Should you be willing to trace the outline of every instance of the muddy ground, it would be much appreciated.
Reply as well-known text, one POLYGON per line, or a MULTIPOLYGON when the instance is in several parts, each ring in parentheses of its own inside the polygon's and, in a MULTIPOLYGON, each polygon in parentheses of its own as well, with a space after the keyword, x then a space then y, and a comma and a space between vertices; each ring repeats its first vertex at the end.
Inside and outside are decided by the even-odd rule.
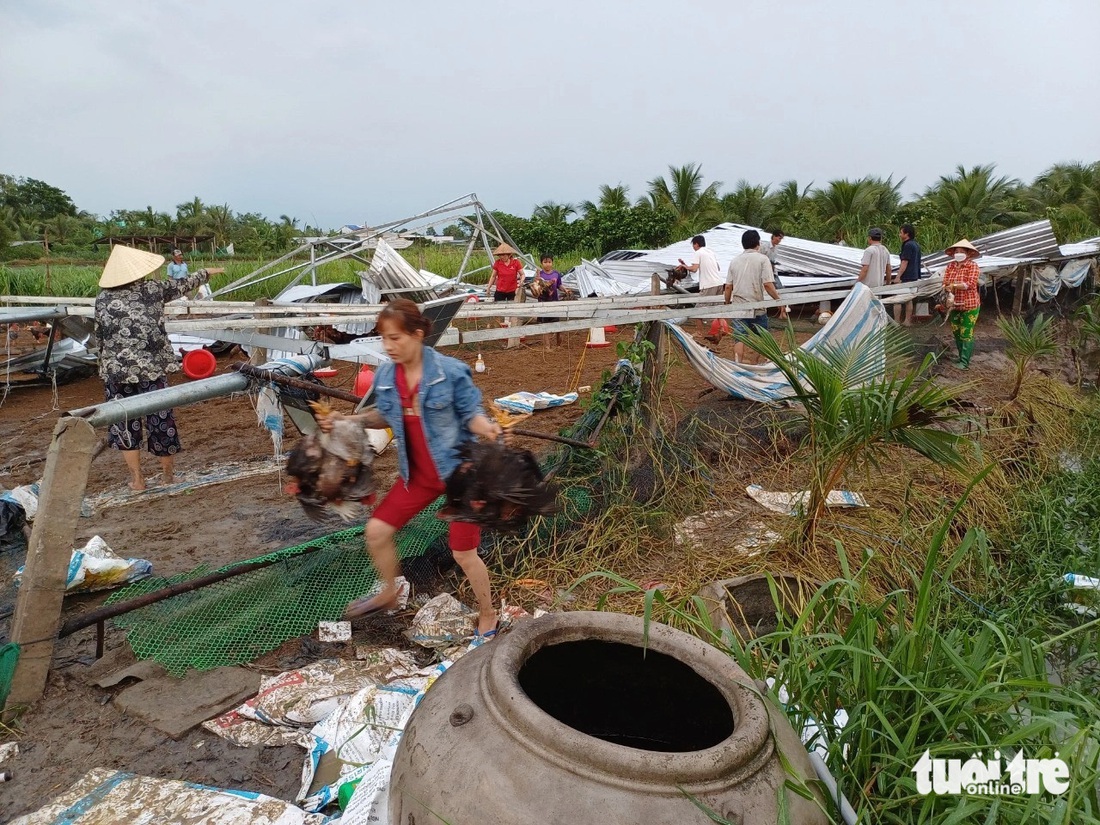
MULTIPOLYGON (((299 747, 241 749, 197 728, 175 740, 122 713, 111 700, 125 685, 105 690, 86 683, 84 672, 94 660, 94 632, 86 629, 60 642, 45 697, 21 718, 18 756, 1 767, 12 772, 14 780, 0 785, 0 822, 38 807, 92 768, 99 766, 212 785, 244 788, 291 800, 298 789, 304 753, 299 747)), ((205 564, 212 568, 299 543, 343 527, 339 521, 321 525, 306 518, 293 498, 281 491, 285 478, 272 472, 201 488, 186 494, 144 500, 139 496, 78 521, 77 545, 98 534, 120 555, 149 559, 156 575, 173 575, 205 564)), ((601 376, 616 360, 615 342, 631 339, 632 327, 606 336, 613 346, 585 349, 583 333, 566 334, 563 346, 547 351, 536 338, 510 351, 493 342, 480 350, 489 369, 474 380, 487 399, 521 390, 565 393, 583 352, 579 384, 598 387, 601 376)), ((40 479, 52 431, 61 412, 102 402, 102 384, 96 377, 58 387, 55 406, 52 388, 14 389, 0 408, 0 486, 9 488, 40 479)), ((269 434, 258 426, 252 400, 245 394, 176 409, 184 450, 176 459, 177 474, 232 462, 247 464, 269 460, 274 450, 269 434)), ((24 549, 0 551, 0 643, 8 637, 15 592, 10 576, 23 562, 24 549)), ((118 454, 108 449, 93 462, 87 495, 123 490, 127 478, 118 454)), ((305 665, 311 645, 292 640, 256 664, 267 673, 305 665)), ((580 404, 541 412, 523 423, 529 429, 555 434, 581 415, 580 404)), ((695 373, 679 368, 670 378, 670 393, 693 400, 707 386, 695 373)), ((68 597, 65 616, 100 606, 107 594, 68 597)), ((355 376, 355 366, 343 364, 328 385, 351 391, 355 376)), ((375 465, 382 484, 397 473, 393 452, 388 450, 375 465)), ((107 629, 107 650, 126 644, 122 631, 107 629)), ((519 438, 518 443, 537 452, 547 449, 547 442, 519 438)), ((156 477, 157 462, 149 455, 142 460, 149 479, 156 477)), ((447 350, 473 365, 476 349, 447 350)), ((220 356, 219 373, 241 355, 220 356)), ((287 449, 297 436, 288 420, 287 449)), ((170 379, 173 385, 189 380, 178 372, 170 379)), ((0 728, 0 742, 12 736, 0 728)))
MULTIPOLYGON (((296 746, 242 749, 196 727, 175 740, 126 715, 111 700, 123 686, 103 690, 86 682, 85 670, 94 660, 94 633, 86 629, 60 642, 45 697, 22 717, 19 732, 0 730, 0 741, 17 738, 21 752, 0 769, 11 771, 14 780, 0 785, 0 822, 38 807, 95 766, 211 785, 242 788, 292 800, 299 786, 304 752, 296 746)), ((292 498, 282 492, 283 477, 270 473, 197 489, 188 494, 142 500, 106 509, 78 522, 77 544, 98 533, 121 555, 150 559, 156 575, 172 575, 205 564, 213 568, 307 540, 340 528, 340 523, 318 524, 307 519, 292 498)), ((57 388, 56 405, 50 388, 16 390, 0 407, 0 485, 8 488, 40 478, 51 433, 60 413, 102 401, 102 383, 95 377, 57 388)), ((538 340, 510 351, 495 343, 481 348, 488 370, 474 379, 488 399, 519 390, 565 392, 583 354, 579 384, 597 387, 602 373, 616 361, 616 348, 585 349, 583 333, 567 334, 565 345, 546 352, 538 340)), ((271 458, 271 437, 258 426, 250 396, 243 394, 176 410, 184 447, 176 462, 178 473, 234 462, 249 463, 271 458)), ((666 393, 686 410, 702 403, 720 410, 732 403, 684 365, 675 347, 666 393)), ((254 665, 266 674, 304 665, 316 652, 316 644, 304 639, 289 641, 254 665)), ((87 495, 124 488, 126 477, 119 455, 108 449, 93 463, 87 495)), ((8 637, 14 593, 9 576, 22 561, 22 551, 0 551, 0 643, 8 637)), ((579 404, 538 413, 523 426, 554 434, 581 415, 579 404)), ((986 321, 972 379, 985 369, 1000 370, 1008 364, 986 321)), ((927 323, 913 335, 923 347, 949 341, 947 328, 927 323)), ((106 595, 70 597, 65 602, 66 616, 101 605, 106 595)), ((356 368, 341 364, 338 375, 325 383, 350 391, 356 368)), ((376 462, 382 484, 397 471, 392 451, 376 462)), ((122 630, 107 630, 108 652, 126 644, 122 630)), ((473 365, 478 353, 473 347, 446 351, 473 365)), ((632 327, 607 336, 612 343, 630 339, 632 327)), ((520 444, 538 452, 547 449, 547 443, 521 439, 520 444)), ((219 372, 241 356, 220 356, 219 372)), ((144 462, 151 479, 158 468, 151 457, 144 462)), ((732 357, 732 341, 724 342, 719 354, 732 357)), ((809 322, 798 323, 804 337, 816 328, 809 322)), ((177 372, 172 384, 188 380, 177 372)))

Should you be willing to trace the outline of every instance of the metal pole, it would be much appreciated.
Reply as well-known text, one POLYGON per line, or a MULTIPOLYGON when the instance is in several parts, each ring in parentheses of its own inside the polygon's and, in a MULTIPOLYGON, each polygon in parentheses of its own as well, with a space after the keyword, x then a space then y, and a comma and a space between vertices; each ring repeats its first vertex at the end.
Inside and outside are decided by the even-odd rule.
MULTIPOLYGON (((83 419, 95 427, 101 427, 172 408, 227 395, 245 390, 249 382, 248 377, 238 372, 233 372, 158 390, 71 411, 67 415, 83 419)), ((303 355, 298 357, 309 371, 328 363, 328 359, 317 355, 303 355)), ((284 374, 292 369, 289 365, 273 362, 263 365, 264 369, 284 374)))
POLYGON ((58 632, 58 637, 62 638, 94 624, 101 625, 106 620, 158 602, 179 594, 189 592, 231 578, 279 563, 298 558, 322 549, 321 544, 305 548, 301 553, 275 559, 241 564, 225 570, 165 587, 127 601, 89 611, 70 619, 63 624, 58 632))
POLYGON ((317 286, 316 259, 316 245, 311 244, 310 249, 310 269, 311 282, 313 286, 317 286))
POLYGON ((466 249, 458 273, 456 280, 456 283, 462 283, 466 267, 472 254, 473 249, 477 239, 476 234, 472 233, 469 243, 466 245, 466 249))
POLYGON ((16 602, 11 638, 21 649, 6 708, 21 707, 37 700, 43 693, 53 656, 74 536, 89 472, 98 441, 94 427, 87 421, 65 416, 58 421, 48 450, 37 515, 34 521, 27 552, 26 563, 16 602))
POLYGON ((302 380, 283 376, 277 373, 259 368, 245 362, 241 362, 231 365, 231 368, 251 378, 262 381, 267 381, 281 385, 347 401, 358 405, 363 399, 355 394, 302 380))

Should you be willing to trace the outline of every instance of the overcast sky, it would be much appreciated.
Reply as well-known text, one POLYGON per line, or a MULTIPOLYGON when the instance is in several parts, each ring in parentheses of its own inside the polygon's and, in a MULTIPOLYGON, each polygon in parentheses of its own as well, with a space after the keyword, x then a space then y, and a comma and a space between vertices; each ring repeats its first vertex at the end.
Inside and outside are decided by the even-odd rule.
POLYGON ((635 198, 671 164, 701 163, 708 181, 774 183, 793 178, 803 185, 868 174, 905 178, 904 195, 916 193, 959 164, 997 163, 999 173, 1028 180, 1056 161, 1100 161, 1100 4, 1099 0, 862 2, 839 0, 750 5, 709 0, 404 2, 283 2, 279 0, 109 0, 0 0, 0 172, 38 178, 66 190, 79 207, 102 215, 115 208, 167 210, 193 197, 274 218, 283 213, 322 227, 400 219, 473 191, 491 208, 527 216, 538 202, 595 199, 600 183, 626 184, 635 198))

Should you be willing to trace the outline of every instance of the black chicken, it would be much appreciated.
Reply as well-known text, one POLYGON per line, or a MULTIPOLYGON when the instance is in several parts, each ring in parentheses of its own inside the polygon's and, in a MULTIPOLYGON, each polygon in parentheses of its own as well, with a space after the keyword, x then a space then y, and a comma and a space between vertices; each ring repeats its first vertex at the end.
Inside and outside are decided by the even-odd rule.
POLYGON ((546 481, 533 455, 528 450, 518 450, 496 442, 477 441, 464 444, 459 450, 463 461, 446 482, 447 503, 438 513, 439 518, 450 521, 457 520, 477 524, 502 532, 519 532, 531 516, 552 514, 558 511, 556 486, 546 481))
MULTIPOLYGON (((373 493, 375 488, 372 470, 374 453, 369 444, 366 432, 359 424, 346 420, 337 420, 329 433, 313 433, 304 435, 289 455, 287 461, 287 473, 292 480, 287 489, 297 497, 308 516, 321 521, 327 507, 347 522, 358 516, 360 501, 373 493)), ((328 408, 321 404, 311 405, 320 413, 326 413, 328 408)))

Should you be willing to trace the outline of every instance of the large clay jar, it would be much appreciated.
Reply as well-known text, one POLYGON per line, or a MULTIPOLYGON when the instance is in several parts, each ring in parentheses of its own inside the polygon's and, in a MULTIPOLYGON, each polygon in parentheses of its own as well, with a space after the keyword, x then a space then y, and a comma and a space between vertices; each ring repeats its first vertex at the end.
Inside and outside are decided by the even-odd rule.
POLYGON ((390 789, 390 818, 392 825, 427 825, 444 821, 453 825, 679 825, 714 822, 700 806, 737 825, 771 825, 780 821, 780 806, 787 806, 790 822, 809 825, 828 822, 818 798, 806 799, 783 785, 805 785, 815 775, 807 754, 785 717, 728 656, 685 633, 653 622, 646 641, 642 619, 611 613, 572 612, 530 620, 459 660, 433 685, 411 717, 396 754, 390 789))

